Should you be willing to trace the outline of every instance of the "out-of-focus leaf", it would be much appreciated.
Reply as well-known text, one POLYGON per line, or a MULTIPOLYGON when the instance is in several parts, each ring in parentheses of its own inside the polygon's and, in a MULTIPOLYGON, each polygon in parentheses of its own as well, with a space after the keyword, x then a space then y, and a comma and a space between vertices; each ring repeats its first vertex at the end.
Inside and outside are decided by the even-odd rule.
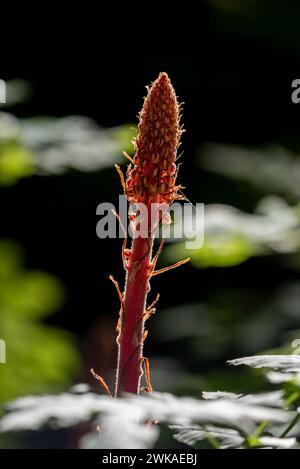
MULTIPOLYGON (((188 427, 182 426, 171 426, 171 429, 176 431, 174 438, 181 442, 191 446, 196 446, 199 441, 207 440, 210 443, 219 449, 240 449, 244 447, 245 440, 237 430, 225 428, 220 428, 212 426, 194 426, 188 427)), ((296 438, 278 438, 267 436, 261 436, 251 445, 252 449, 254 447, 280 448, 287 449, 295 447, 297 442, 296 438)))
POLYGON ((259 441, 258 446, 263 446, 267 448, 273 448, 290 449, 297 446, 296 445, 297 442, 296 438, 278 438, 266 436, 264 436, 259 438, 259 441))
POLYGON ((224 392, 216 391, 218 392, 203 392, 202 395, 204 399, 209 400, 214 400, 225 399, 242 402, 247 404, 264 405, 281 408, 284 404, 283 393, 282 391, 275 391, 266 393, 250 394, 242 395, 244 394, 239 394, 224 392))
POLYGON ((16 78, 11 80, 6 81, 6 103, 2 103, 1 106, 3 108, 14 106, 14 105, 26 102, 30 98, 32 94, 32 88, 29 82, 25 80, 16 78))
POLYGON ((6 308, 13 310, 14 314, 20 314, 24 320, 27 316, 32 318, 39 317, 55 312, 62 306, 64 295, 62 287, 58 280, 51 275, 44 272, 40 272, 30 271, 14 278, 14 283, 7 283, 5 290, 0 288, 0 298, 6 304, 6 308))
POLYGON ((300 193, 300 160, 299 155, 294 155, 286 149, 279 146, 270 146, 262 148, 247 149, 247 148, 218 144, 207 144, 202 150, 200 156, 200 165, 206 169, 237 179, 249 181, 255 186, 268 193, 272 193, 285 194, 293 197, 298 202, 300 193))
POLYGON ((187 256, 191 257, 191 261, 194 266, 199 268, 216 267, 226 267, 240 264, 252 256, 255 252, 255 248, 247 238, 239 235, 232 235, 228 234, 221 236, 205 236, 205 240, 203 246, 196 250, 185 249, 184 244, 176 245, 172 245, 168 247, 167 255, 172 261, 183 256, 187 256))
POLYGON ((18 139, 20 130, 20 124, 18 118, 13 115, 8 113, 0 112, 0 144, 2 145, 14 142, 18 139))
POLYGON ((2 281, 5 279, 11 278, 13 276, 22 268, 22 264, 24 255, 22 248, 14 242, 10 240, 6 239, 2 239, 0 242, 0 277, 2 281))
POLYGON ((277 384, 293 382, 294 383, 299 387, 300 387, 300 370, 298 373, 294 373, 270 371, 266 375, 267 379, 273 384, 277 384))
POLYGON ((46 389, 57 390, 61 386, 69 383, 79 363, 79 357, 72 342, 72 338, 66 332, 38 323, 38 319, 55 312, 62 305, 64 294, 62 286, 56 278, 44 272, 32 271, 25 271, 22 266, 22 253, 19 246, 8 240, 1 240, 0 247, 0 337, 6 343, 6 364, 0 364, 1 385, 0 390, 0 403, 28 393, 37 393, 42 392, 46 389))
POLYGON ((234 365, 246 365, 255 368, 260 368, 267 367, 282 371, 291 372, 296 371, 297 373, 300 369, 300 355, 258 355, 256 356, 240 358, 228 361, 229 364, 234 365))
POLYGON ((100 127, 91 119, 81 116, 70 116, 59 118, 50 117, 18 118, 8 113, 0 112, 0 184, 6 185, 13 184, 21 178, 35 174, 49 175, 54 174, 61 174, 70 169, 88 172, 96 171, 109 167, 113 167, 113 163, 121 156, 122 149, 131 152, 132 146, 132 140, 136 133, 129 125, 120 126, 106 129, 100 127))
MULTIPOLYGON (((199 268, 212 267, 226 267, 242 263, 252 256, 280 253, 290 253, 300 249, 300 235, 299 231, 300 211, 298 206, 291 207, 281 198, 271 196, 261 200, 253 214, 247 214, 233 207, 224 205, 209 205, 205 207, 204 230, 204 242, 202 246, 188 249, 186 245, 186 241, 172 244, 167 247, 167 256, 169 260, 174 261, 181 257, 191 257, 192 264, 199 268)), ((184 223, 184 234, 189 241, 200 237, 200 233, 195 233, 193 217, 185 214, 183 219, 179 218, 175 223, 179 225, 184 223)))
MULTIPOLYGON (((176 425, 189 425, 195 423, 231 426, 243 433, 251 435, 261 421, 266 420, 279 423, 285 423, 293 417, 294 412, 287 412, 265 405, 249 404, 236 399, 198 400, 190 397, 178 398, 169 394, 163 394, 155 393, 151 396, 135 396, 113 400, 106 396, 98 396, 91 393, 74 395, 65 393, 55 396, 42 396, 21 398, 7 406, 7 413, 0 421, 0 431, 4 432, 20 430, 30 430, 39 428, 46 425, 52 425, 53 428, 70 426, 98 415, 97 420, 105 435, 101 441, 102 431, 98 436, 98 447, 103 447, 110 441, 108 448, 134 448, 149 447, 147 440, 150 431, 145 428, 149 419, 176 425), (128 426, 129 430, 127 436, 122 435, 128 426), (131 436, 133 441, 129 441, 131 436)), ((95 447, 97 440, 95 436, 84 441, 84 447, 95 447)), ((156 439, 158 431, 154 430, 150 436, 152 443, 156 439)))
POLYGON ((35 173, 35 160, 33 155, 31 151, 20 145, 15 143, 13 144, 3 144, 2 146, 0 142, 0 185, 11 185, 18 181, 21 177, 27 177, 35 173))
POLYGON ((111 136, 116 142, 119 148, 126 152, 130 154, 134 151, 134 147, 132 143, 135 136, 136 137, 137 133, 137 129, 132 125, 128 124, 126 125, 125 125, 109 129, 108 128, 108 132, 112 135, 111 136))
POLYGON ((94 121, 88 118, 80 116, 69 116, 58 119, 48 117, 38 118, 24 119, 20 121, 21 127, 20 139, 25 146, 31 148, 37 157, 36 162, 41 173, 48 174, 61 174, 69 168, 73 168, 82 171, 93 171, 113 166, 113 163, 124 148, 128 148, 134 134, 129 126, 123 126, 107 129, 100 128, 94 121))
POLYGON ((169 427, 174 431, 174 438, 178 441, 186 444, 190 446, 197 447, 197 445, 200 441, 207 440, 209 446, 220 449, 239 448, 243 445, 244 439, 237 430, 224 428, 220 428, 209 425, 203 427, 199 425, 187 426, 174 425, 169 427))
POLYGON ((80 442, 80 448, 85 449, 144 449, 153 448, 154 445, 159 435, 159 428, 154 425, 145 424, 145 422, 140 422, 136 419, 128 418, 128 410, 121 414, 114 413, 103 415, 101 419, 101 423, 100 432, 92 432, 84 436, 80 442))

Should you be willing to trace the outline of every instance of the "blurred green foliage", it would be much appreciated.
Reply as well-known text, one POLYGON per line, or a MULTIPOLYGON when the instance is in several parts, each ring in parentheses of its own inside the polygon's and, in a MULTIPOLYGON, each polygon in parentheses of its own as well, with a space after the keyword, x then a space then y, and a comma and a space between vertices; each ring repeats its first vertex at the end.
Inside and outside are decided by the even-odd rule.
POLYGON ((217 267, 226 267, 240 264, 246 260, 254 254, 255 248, 249 239, 241 234, 228 234, 225 236, 212 237, 206 236, 202 247, 196 250, 194 249, 186 249, 184 243, 180 243, 176 245, 171 245, 168 249, 167 255, 170 260, 174 261, 180 258, 189 256, 193 265, 198 268, 217 267))
POLYGON ((10 240, 0 240, 0 337, 6 344, 6 363, 0 364, 1 372, 0 402, 4 402, 29 393, 36 393, 59 389, 70 383, 80 363, 80 359, 69 334, 61 330, 41 324, 44 318, 56 312, 62 305, 64 298, 64 290, 59 281, 51 275, 41 271, 25 271, 22 265, 23 255, 21 248, 10 240))
POLYGON ((0 185, 11 185, 15 183, 20 179, 24 177, 30 176, 35 173, 36 168, 35 161, 33 154, 23 146, 15 143, 0 144, 0 185))
POLYGON ((64 173, 67 169, 89 172, 112 166, 124 150, 130 153, 132 149, 131 142, 136 133, 130 124, 106 129, 101 128, 91 119, 80 116, 69 116, 61 118, 48 117, 44 116, 20 119, 11 114, 0 112, 0 185, 6 186, 15 184, 21 178, 37 174, 50 175, 64 173))

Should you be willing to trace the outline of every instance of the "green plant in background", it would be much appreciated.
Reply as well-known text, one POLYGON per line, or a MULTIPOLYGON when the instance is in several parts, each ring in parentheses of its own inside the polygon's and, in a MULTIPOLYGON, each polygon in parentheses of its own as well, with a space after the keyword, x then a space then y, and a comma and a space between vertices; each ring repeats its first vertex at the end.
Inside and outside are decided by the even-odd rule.
POLYGON ((22 265, 23 253, 19 246, 10 240, 0 240, 0 338, 6 342, 6 364, 0 364, 1 381, 0 392, 0 402, 4 402, 22 395, 58 389, 70 383, 78 366, 80 360, 69 334, 64 331, 42 324, 43 319, 59 310, 62 305, 64 297, 64 289, 58 280, 50 274, 39 271, 25 271, 22 265))
POLYGON ((78 171, 89 172, 97 171, 111 166, 117 155, 124 149, 131 151, 130 142, 136 133, 129 124, 107 129, 100 128, 92 119, 81 116, 68 116, 60 118, 42 116, 31 118, 20 118, 5 112, 0 112, 0 185, 7 186, 15 184, 19 179, 35 175, 44 175, 49 176, 63 173, 70 169, 74 169, 78 171))
POLYGON ((254 368, 261 368, 265 379, 276 388, 268 392, 253 394, 239 394, 228 392, 203 392, 201 399, 190 397, 177 397, 171 394, 157 393, 146 396, 137 396, 133 395, 114 400, 107 396, 100 396, 89 391, 81 385, 74 388, 68 393, 21 398, 8 405, 8 411, 0 421, 0 432, 7 436, 16 431, 30 431, 52 425, 53 429, 70 427, 82 422, 93 421, 92 430, 81 439, 80 444, 81 448, 94 448, 117 449, 135 448, 139 449, 173 447, 177 445, 172 438, 190 447, 220 449, 262 449, 299 448, 300 418, 300 356, 292 355, 259 355, 230 361, 230 365, 247 365, 254 368), (167 436, 167 446, 160 446, 160 438, 167 436), (149 419, 159 421, 156 425, 149 425, 149 419), (101 426, 101 432, 95 430, 97 424, 101 426))
MULTIPOLYGON (((191 255, 193 265, 197 268, 218 267, 228 267, 240 264, 252 257, 281 254, 292 255, 300 251, 300 232, 299 228, 300 216, 300 204, 289 205, 284 198, 274 195, 268 195, 259 201, 253 213, 246 213, 233 206, 221 204, 209 204, 205 206, 205 233, 203 246, 196 250, 187 250, 183 241, 171 244, 167 250, 167 258, 172 261, 178 256, 191 255)), ((190 236, 189 227, 190 220, 185 220, 187 228, 186 235, 190 236)))
POLYGON ((31 151, 28 150, 23 146, 15 142, 5 143, 0 143, 0 185, 6 186, 11 185, 15 183, 21 178, 30 176, 34 174, 36 170, 36 166, 34 157, 31 151))

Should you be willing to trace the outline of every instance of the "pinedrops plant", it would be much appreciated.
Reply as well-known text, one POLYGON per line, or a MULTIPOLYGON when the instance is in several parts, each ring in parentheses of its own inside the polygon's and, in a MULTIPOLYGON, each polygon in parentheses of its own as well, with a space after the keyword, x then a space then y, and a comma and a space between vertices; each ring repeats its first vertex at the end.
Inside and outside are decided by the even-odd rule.
POLYGON ((153 254, 154 239, 160 222, 168 223, 167 208, 176 200, 184 198, 179 191, 181 186, 176 184, 177 171, 176 160, 182 129, 180 125, 180 111, 175 92, 169 78, 166 73, 160 73, 159 77, 155 80, 151 87, 147 88, 148 92, 139 116, 138 135, 134 141, 135 153, 133 159, 124 154, 130 161, 125 179, 119 166, 115 165, 120 176, 124 192, 128 200, 130 208, 130 219, 133 238, 131 248, 127 248, 127 241, 125 237, 122 252, 123 263, 126 273, 125 291, 121 293, 118 282, 111 278, 117 289, 120 301, 120 315, 117 328, 118 332, 117 342, 119 350, 116 381, 115 396, 119 396, 123 392, 139 394, 141 377, 143 373, 142 366, 144 364, 147 386, 145 390, 151 393, 150 372, 149 361, 143 355, 143 343, 147 335, 145 328, 145 322, 154 312, 159 296, 147 307, 147 297, 150 290, 150 280, 154 276, 185 263, 189 258, 179 262, 170 267, 156 270, 157 261, 163 247, 163 240, 157 251, 153 254))

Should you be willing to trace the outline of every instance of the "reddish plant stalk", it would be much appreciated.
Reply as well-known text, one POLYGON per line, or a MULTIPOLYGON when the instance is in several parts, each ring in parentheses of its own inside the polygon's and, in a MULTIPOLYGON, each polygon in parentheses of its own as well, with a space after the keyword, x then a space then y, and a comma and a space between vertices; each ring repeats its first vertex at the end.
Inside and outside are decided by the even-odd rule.
POLYGON ((144 322, 144 314, 146 307, 146 300, 149 288, 149 265, 151 261, 151 255, 153 239, 139 237, 133 240, 132 249, 132 254, 128 266, 125 293, 123 302, 124 308, 122 320, 121 332, 118 339, 119 349, 118 369, 117 373, 116 394, 119 395, 122 391, 126 392, 138 394, 140 387, 140 381, 142 373, 142 369, 144 322))
MULTIPOLYGON (((143 223, 147 233, 147 237, 135 236, 130 249, 123 248, 123 259, 126 272, 126 282, 124 294, 119 293, 121 300, 118 343, 119 349, 115 395, 119 396, 124 392, 138 394, 140 390, 140 382, 142 374, 144 331, 145 320, 155 309, 151 306, 146 309, 146 302, 150 287, 150 280, 155 268, 157 255, 152 258, 155 219, 151 220, 151 207, 153 203, 158 204, 157 211, 161 205, 168 206, 175 200, 181 198, 178 192, 180 186, 176 186, 176 153, 179 143, 181 131, 179 123, 179 108, 174 90, 166 73, 161 73, 157 79, 148 90, 148 94, 139 117, 139 133, 134 143, 136 152, 132 162, 128 167, 126 182, 123 181, 124 191, 132 207, 136 204, 143 203, 148 208, 147 215, 137 222, 135 229, 143 223)), ((138 213, 133 213, 130 217, 133 221, 138 213)), ((148 392, 152 387, 148 385, 148 392)), ((154 213, 154 218, 159 215, 154 213)))

